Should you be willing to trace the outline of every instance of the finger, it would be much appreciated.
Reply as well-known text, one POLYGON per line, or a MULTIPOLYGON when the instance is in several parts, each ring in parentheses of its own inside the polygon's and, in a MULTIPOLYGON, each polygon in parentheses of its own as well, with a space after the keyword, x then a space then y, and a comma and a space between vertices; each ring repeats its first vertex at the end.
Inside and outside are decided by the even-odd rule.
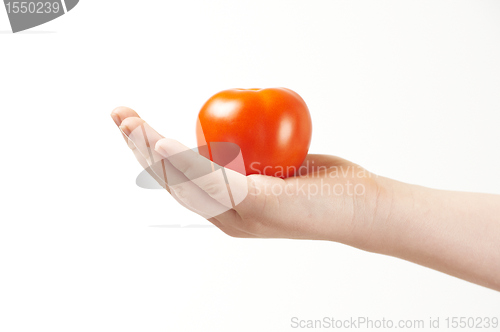
POLYGON ((226 168, 221 167, 178 142, 174 140, 165 138, 158 141, 155 147, 156 151, 169 160, 172 165, 185 175, 185 176, 218 202, 229 208, 233 208, 244 200, 248 193, 247 177, 242 174, 226 168))
MULTIPOLYGON (((122 106, 116 108, 111 112, 111 116, 113 120, 117 126, 120 126, 124 119, 128 118, 129 117, 135 117, 140 118, 138 114, 133 110, 127 107, 122 106)), ((124 139, 131 148, 128 137, 122 132, 122 135, 124 139)))
POLYGON ((121 122, 120 128, 127 144, 140 164, 150 175, 153 179, 165 189, 170 192, 167 183, 166 178, 161 170, 162 164, 151 165, 148 150, 146 144, 140 142, 145 140, 145 137, 155 142, 163 136, 160 135, 146 124, 142 119, 135 117, 128 117, 121 122), (146 135, 139 138, 135 138, 135 142, 129 136, 132 132, 136 133, 138 128, 145 128, 146 132, 146 135))
POLYGON ((206 219, 208 219, 219 216, 223 216, 223 214, 231 209, 216 201, 189 179, 184 182, 169 186, 172 196, 187 208, 201 215, 206 219))
POLYGON ((220 221, 223 220, 229 223, 235 218, 235 211, 231 211, 231 208, 223 205, 211 197, 170 163, 169 159, 163 159, 165 170, 167 175, 168 185, 171 190, 171 194, 186 207, 207 219, 215 217, 220 221))
POLYGON ((223 215, 229 209, 216 201, 190 180, 166 159, 162 159, 160 163, 157 163, 151 167, 159 173, 156 166, 160 166, 162 169, 163 178, 166 180, 169 191, 174 198, 185 207, 207 219, 216 216, 223 215))
POLYGON ((123 120, 129 117, 135 117, 140 118, 140 117, 135 111, 130 108, 122 106, 116 108, 111 112, 111 116, 113 120, 117 126, 120 126, 123 120))
POLYGON ((139 116, 135 111, 127 107, 119 107, 112 111, 111 115, 115 123, 120 126, 130 147, 133 151, 138 161, 156 181, 170 192, 167 174, 179 185, 174 185, 174 192, 171 192, 172 196, 183 206, 207 219, 227 211, 227 208, 221 206, 192 183, 180 172, 167 161, 157 154, 152 148, 162 136, 159 134, 144 121, 139 116))
POLYGON ((150 166, 161 160, 162 156, 155 152, 153 148, 158 140, 164 137, 159 134, 142 119, 137 117, 128 117, 121 122, 120 128, 133 144, 132 149, 137 148, 147 162, 149 167, 150 166))
POLYGON ((183 205, 192 211, 199 214, 205 218, 209 218, 223 213, 229 209, 215 201, 187 178, 167 160, 165 159, 152 148, 162 136, 159 134, 142 119, 135 117, 128 117, 122 121, 120 128, 133 144, 132 148, 138 160, 153 178, 165 188, 169 190, 173 197, 183 205))
MULTIPOLYGON (((119 107, 112 111, 111 115, 115 123, 120 126, 122 130, 127 136, 125 137, 139 162, 149 173, 158 182, 170 191, 167 182, 167 174, 180 185, 175 186, 175 190, 171 195, 182 205, 194 212, 208 219, 212 216, 218 215, 222 217, 227 209, 216 202, 196 186, 189 182, 187 178, 167 161, 156 155, 155 151, 151 149, 162 136, 141 119, 135 111, 127 107, 119 107), (161 160, 161 165, 164 172, 159 172, 154 165, 160 165, 157 160, 161 160)), ((223 226, 219 221, 219 225, 227 234, 235 236, 246 237, 245 233, 237 230, 233 230, 229 227, 223 226)))

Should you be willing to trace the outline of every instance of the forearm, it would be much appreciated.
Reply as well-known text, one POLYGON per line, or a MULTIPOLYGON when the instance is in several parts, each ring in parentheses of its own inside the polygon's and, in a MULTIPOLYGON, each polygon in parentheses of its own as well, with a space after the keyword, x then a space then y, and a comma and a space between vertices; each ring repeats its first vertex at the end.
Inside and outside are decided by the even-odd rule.
POLYGON ((382 240, 378 252, 404 259, 500 291, 500 195, 444 191, 406 184, 392 180, 384 179, 385 186, 384 193, 389 198, 390 206, 381 210, 382 222, 379 227, 382 240), (384 209, 387 215, 384 221, 384 209))

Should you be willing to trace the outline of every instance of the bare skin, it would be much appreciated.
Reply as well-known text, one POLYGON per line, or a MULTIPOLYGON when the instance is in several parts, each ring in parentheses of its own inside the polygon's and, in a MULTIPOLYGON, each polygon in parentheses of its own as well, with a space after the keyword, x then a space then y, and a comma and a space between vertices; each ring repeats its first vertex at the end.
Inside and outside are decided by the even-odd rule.
POLYGON ((124 133, 124 138, 143 167, 148 168, 148 156, 158 156, 168 171, 168 178, 184 179, 183 183, 172 185, 163 179, 160 172, 153 169, 150 173, 180 204, 204 217, 228 235, 243 238, 284 238, 335 241, 368 251, 397 257, 500 291, 500 195, 445 191, 432 189, 404 183, 378 176, 349 161, 331 155, 309 155, 295 177, 282 179, 260 175, 245 176, 230 169, 225 169, 227 181, 215 173, 201 178, 196 174, 198 166, 209 161, 176 141, 164 138, 143 121, 135 111, 125 107, 119 107, 112 112, 111 117, 124 133), (134 135, 138 133, 147 133, 148 143, 142 145, 134 135), (227 200, 228 182, 234 198, 241 194, 242 199, 236 202, 227 200))

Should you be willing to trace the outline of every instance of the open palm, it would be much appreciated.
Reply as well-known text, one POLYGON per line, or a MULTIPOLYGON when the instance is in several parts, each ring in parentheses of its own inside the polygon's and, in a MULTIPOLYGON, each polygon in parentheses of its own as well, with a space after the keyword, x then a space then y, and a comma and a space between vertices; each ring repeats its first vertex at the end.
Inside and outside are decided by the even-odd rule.
POLYGON ((181 204, 190 210, 201 215, 227 234, 234 237, 285 238, 330 240, 356 244, 365 243, 368 250, 369 231, 375 219, 379 188, 376 176, 357 165, 341 158, 327 155, 308 155, 302 166, 293 177, 283 179, 261 175, 243 175, 228 168, 214 167, 214 163, 175 140, 164 138, 153 129, 130 108, 120 107, 112 111, 112 117, 123 133, 126 141, 141 165, 181 204), (206 172, 207 168, 223 172, 206 172))

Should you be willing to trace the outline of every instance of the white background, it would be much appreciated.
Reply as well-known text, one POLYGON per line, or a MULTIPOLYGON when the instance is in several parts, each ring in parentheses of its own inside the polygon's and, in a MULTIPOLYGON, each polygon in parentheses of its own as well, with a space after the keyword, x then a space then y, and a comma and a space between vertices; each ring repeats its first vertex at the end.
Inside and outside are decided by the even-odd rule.
POLYGON ((336 243, 282 240, 244 240, 231 238, 216 229, 160 228, 149 225, 209 223, 177 205, 164 191, 139 189, 134 182, 141 169, 108 114, 118 105, 131 106, 163 134, 195 147, 195 121, 200 107, 213 93, 232 87, 289 87, 303 96, 311 111, 314 129, 311 152, 333 154, 349 159, 380 175, 430 187, 500 194, 500 1, 162 1, 84 0, 65 16, 24 33, 11 35, 6 12, 0 7, 0 85, 1 137, 0 308, 0 331, 289 331, 291 317, 310 319, 368 316, 374 319, 425 319, 440 316, 442 328, 446 316, 500 316, 500 293, 398 259, 367 253, 336 243))

